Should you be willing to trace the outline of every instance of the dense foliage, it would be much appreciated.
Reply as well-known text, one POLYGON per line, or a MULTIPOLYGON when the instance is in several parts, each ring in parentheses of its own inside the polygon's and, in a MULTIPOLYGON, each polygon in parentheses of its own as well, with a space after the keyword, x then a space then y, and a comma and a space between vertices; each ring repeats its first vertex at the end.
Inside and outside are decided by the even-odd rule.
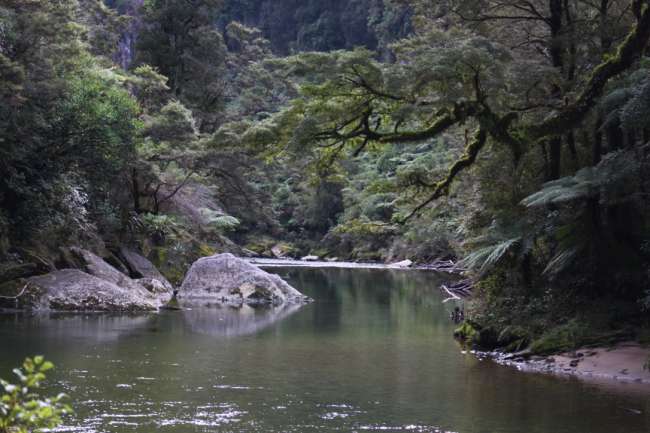
POLYGON ((58 427, 65 415, 71 413, 72 409, 65 401, 67 397, 63 394, 48 398, 41 397, 39 389, 46 377, 45 373, 49 371, 54 367, 52 363, 40 356, 25 359, 21 368, 13 369, 20 383, 14 384, 0 379, 0 385, 3 391, 0 395, 0 433, 30 433, 58 427))

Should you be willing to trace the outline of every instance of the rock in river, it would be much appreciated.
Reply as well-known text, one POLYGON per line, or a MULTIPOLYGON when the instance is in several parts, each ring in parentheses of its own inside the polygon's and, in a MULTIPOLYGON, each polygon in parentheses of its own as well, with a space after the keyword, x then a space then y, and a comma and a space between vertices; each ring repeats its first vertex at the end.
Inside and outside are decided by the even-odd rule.
POLYGON ((181 297, 186 300, 209 301, 228 303, 273 304, 307 302, 311 300, 291 286, 280 277, 266 272, 256 266, 236 257, 231 254, 226 253, 200 259, 194 263, 188 272, 181 287, 181 297))
POLYGON ((157 309, 157 300, 143 288, 135 290, 119 286, 114 283, 75 269, 64 269, 41 276, 33 277, 27 280, 29 284, 23 296, 19 298, 22 307, 35 310, 46 309, 62 311, 128 312, 152 311, 157 309))

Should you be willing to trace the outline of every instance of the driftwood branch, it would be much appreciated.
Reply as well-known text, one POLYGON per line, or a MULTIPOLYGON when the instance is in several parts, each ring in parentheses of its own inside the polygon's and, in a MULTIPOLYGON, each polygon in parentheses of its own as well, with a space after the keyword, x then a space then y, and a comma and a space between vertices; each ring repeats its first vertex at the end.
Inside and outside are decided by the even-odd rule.
POLYGON ((457 295, 451 291, 449 289, 446 285, 442 285, 441 288, 444 291, 450 296, 442 301, 444 302, 443 303, 454 300, 461 300, 461 298, 457 295))
POLYGON ((451 297, 446 299, 442 302, 447 302, 451 300, 458 300, 472 296, 473 284, 474 284, 472 280, 466 279, 450 285, 441 285, 441 289, 451 297))

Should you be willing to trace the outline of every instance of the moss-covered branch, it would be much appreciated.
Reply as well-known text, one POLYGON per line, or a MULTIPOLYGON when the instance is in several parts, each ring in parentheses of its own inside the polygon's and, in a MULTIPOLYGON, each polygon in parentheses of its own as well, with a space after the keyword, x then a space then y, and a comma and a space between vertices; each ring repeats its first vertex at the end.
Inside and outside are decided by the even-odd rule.
POLYGON ((430 126, 425 129, 418 131, 409 131, 386 134, 376 134, 378 141, 389 143, 406 143, 422 141, 434 138, 454 125, 462 123, 469 117, 475 116, 479 110, 478 103, 472 102, 460 103, 455 106, 453 112, 439 116, 430 126))
POLYGON ((480 127, 475 133, 472 139, 467 145, 464 153, 450 168, 446 177, 435 184, 433 193, 423 202, 414 209, 403 220, 404 223, 419 213, 424 208, 442 196, 447 195, 450 187, 457 175, 465 169, 471 166, 475 161, 480 151, 485 145, 487 138, 487 132, 480 127))
POLYGON ((638 0, 633 2, 634 9, 640 12, 635 26, 618 48, 615 55, 605 60, 595 68, 583 90, 574 102, 547 120, 537 125, 528 125, 524 128, 528 137, 535 140, 550 136, 563 134, 574 127, 582 121, 592 108, 597 99, 601 96, 605 86, 609 80, 630 68, 641 56, 650 38, 650 0, 638 0))

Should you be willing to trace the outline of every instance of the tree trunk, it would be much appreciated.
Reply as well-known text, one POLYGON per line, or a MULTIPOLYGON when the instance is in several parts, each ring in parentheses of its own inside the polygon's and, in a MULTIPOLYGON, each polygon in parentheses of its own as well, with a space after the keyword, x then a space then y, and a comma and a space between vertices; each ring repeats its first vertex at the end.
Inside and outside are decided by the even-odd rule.
MULTIPOLYGON (((551 35, 550 50, 552 65, 557 68, 563 73, 564 65, 564 49, 561 37, 562 29, 563 0, 549 0, 549 9, 550 12, 549 23, 551 35)), ((547 181, 559 179, 561 172, 562 137, 554 137, 549 140, 549 167, 547 173, 547 181)), ((562 89, 558 86, 553 86, 552 95, 554 99, 561 99, 562 93, 562 89)))
POLYGON ((137 175, 138 177, 137 169, 133 168, 131 173, 132 193, 134 211, 136 214, 140 214, 142 212, 140 198, 140 189, 138 180, 137 175))
POLYGON ((559 178, 561 174, 561 164, 562 142, 562 137, 554 137, 549 140, 549 165, 548 172, 547 181, 555 180, 559 178))
POLYGON ((596 122, 595 129, 595 134, 593 142, 592 151, 592 165, 595 166, 600 163, 602 154, 602 139, 603 139, 601 130, 603 122, 602 116, 599 116, 596 122))

